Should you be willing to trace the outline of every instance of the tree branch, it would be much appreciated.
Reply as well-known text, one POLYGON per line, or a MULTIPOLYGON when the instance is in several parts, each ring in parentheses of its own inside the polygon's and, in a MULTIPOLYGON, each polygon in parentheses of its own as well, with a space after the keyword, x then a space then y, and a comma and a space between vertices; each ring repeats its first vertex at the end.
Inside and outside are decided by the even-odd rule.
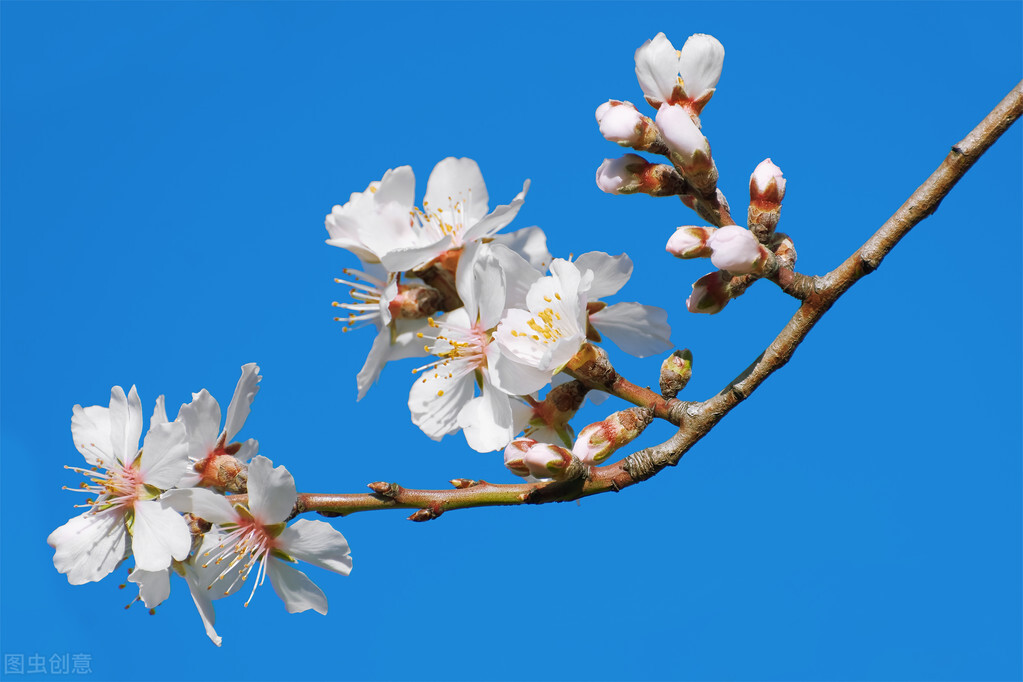
MULTIPOLYGON (((592 386, 612 393, 633 403, 653 407, 658 416, 680 426, 677 432, 662 444, 636 452, 611 465, 589 469, 585 476, 574 481, 502 484, 456 479, 452 490, 412 490, 392 484, 370 484, 384 493, 364 494, 301 494, 294 513, 319 512, 329 516, 381 509, 416 508, 412 520, 430 520, 449 510, 473 507, 560 502, 621 489, 652 477, 665 467, 672 466, 735 407, 755 391, 773 373, 786 364, 813 327, 835 302, 861 278, 877 269, 886 255, 913 227, 936 210, 942 200, 988 148, 1023 114, 1023 82, 1019 83, 964 139, 955 145, 940 166, 862 246, 833 271, 819 278, 806 278, 779 271, 777 283, 804 302, 764 352, 718 394, 699 404, 665 400, 648 389, 637 388, 616 374, 600 378, 580 366, 569 373, 592 386)), ((244 496, 232 496, 232 501, 244 502, 244 496)))

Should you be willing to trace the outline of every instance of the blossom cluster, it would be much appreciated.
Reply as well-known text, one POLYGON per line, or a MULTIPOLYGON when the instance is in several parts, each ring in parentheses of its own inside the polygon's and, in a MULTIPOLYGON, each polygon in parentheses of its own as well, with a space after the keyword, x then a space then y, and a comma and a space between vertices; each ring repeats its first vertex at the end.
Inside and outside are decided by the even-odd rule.
POLYGON ((481 452, 501 450, 518 434, 545 424, 560 438, 569 438, 567 425, 543 406, 536 393, 561 380, 555 377, 586 343, 597 343, 605 336, 626 352, 643 358, 672 348, 665 310, 628 301, 608 305, 602 299, 616 294, 629 280, 634 266, 628 256, 589 251, 572 260, 552 257, 546 247, 546 235, 536 226, 498 235, 519 212, 530 182, 510 203, 488 211, 488 192, 477 164, 470 159, 447 158, 437 164, 430 176, 421 209, 414 205, 414 175, 409 167, 394 168, 326 216, 327 243, 348 250, 360 259, 361 269, 345 269, 353 302, 333 304, 348 311, 344 330, 373 325, 376 337, 357 382, 361 399, 389 360, 430 355, 430 360, 415 369, 408 402, 412 421, 434 440, 461 431, 470 447, 481 452))
POLYGON ((88 494, 84 512, 53 531, 46 540, 54 549, 54 565, 74 585, 102 580, 130 557, 135 563, 128 580, 138 585, 140 600, 153 609, 170 595, 170 573, 184 577, 210 640, 219 646, 222 640, 214 628, 213 601, 232 594, 251 578, 250 598, 267 577, 290 613, 311 609, 326 614, 327 599, 305 574, 291 566, 300 559, 347 576, 352 566, 345 537, 325 522, 302 520, 286 525, 299 496, 290 472, 258 454, 258 441, 232 442, 246 421, 261 378, 258 365, 245 364, 222 428, 220 404, 204 389, 182 405, 174 422, 168 419, 163 396, 158 398, 140 449, 138 444, 143 431, 143 407, 134 385, 126 395, 120 385, 112 388, 109 406, 73 407, 72 436, 88 467, 65 467, 86 476, 78 490, 88 494))
POLYGON ((741 289, 731 287, 733 275, 769 276, 780 265, 792 267, 796 253, 788 236, 775 232, 786 184, 780 169, 769 158, 760 163, 751 175, 748 229, 734 224, 723 196, 717 188, 718 173, 708 140, 702 132, 701 113, 716 91, 723 65, 724 47, 714 37, 703 34, 692 35, 678 51, 662 32, 638 48, 635 54, 636 76, 647 103, 657 110, 654 120, 644 115, 629 101, 609 100, 597 108, 596 117, 602 136, 622 146, 665 156, 671 164, 653 164, 634 152, 615 159, 606 159, 597 170, 596 181, 600 190, 614 194, 646 193, 655 196, 676 196, 715 226, 680 226, 667 242, 666 251, 680 258, 709 258, 717 270, 697 280, 686 303, 689 312, 718 313, 741 289))

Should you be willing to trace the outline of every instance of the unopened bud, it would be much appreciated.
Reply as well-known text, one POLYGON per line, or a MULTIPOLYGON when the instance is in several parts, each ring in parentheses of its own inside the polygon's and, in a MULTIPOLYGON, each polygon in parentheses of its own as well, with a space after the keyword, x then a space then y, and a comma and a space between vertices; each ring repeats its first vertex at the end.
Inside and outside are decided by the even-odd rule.
POLYGON ((762 243, 769 243, 771 235, 779 222, 781 205, 785 192, 785 180, 780 169, 767 158, 758 165, 750 179, 750 195, 751 199, 748 211, 748 226, 762 243))
POLYGON ((399 284, 397 295, 389 302, 388 309, 393 319, 421 319, 434 314, 440 309, 443 303, 443 295, 437 290, 432 287, 423 285, 413 285, 399 284))
POLYGON ((551 478, 558 479, 565 478, 576 459, 572 452, 563 447, 544 443, 534 443, 524 454, 524 462, 528 469, 530 474, 538 478, 551 478))
POLYGON ((215 451, 202 460, 196 463, 194 469, 200 473, 201 478, 197 485, 235 493, 245 493, 247 489, 247 466, 233 456, 215 451))
POLYGON ((712 254, 707 242, 718 228, 711 227, 689 226, 682 226, 677 228, 675 232, 669 239, 666 246, 666 250, 676 257, 685 259, 703 257, 708 257, 712 254))
POLYGON ((656 123, 669 150, 672 162, 689 183, 705 195, 712 195, 716 187, 718 173, 712 159, 709 142, 693 121, 688 111, 681 106, 664 104, 660 108, 656 116, 656 123))
POLYGON ((614 159, 605 159, 597 171, 596 180, 598 187, 603 191, 610 194, 628 194, 637 192, 642 184, 643 174, 647 167, 651 165, 641 156, 634 154, 627 154, 622 157, 614 159))
POLYGON ((506 447, 504 451, 504 464, 513 474, 523 477, 530 476, 530 471, 525 462, 525 454, 537 441, 530 439, 523 438, 511 441, 506 447))
POLYGON ((640 149, 647 149, 657 138, 657 130, 652 121, 648 117, 641 115, 632 103, 611 100, 598 107, 596 116, 601 134, 608 140, 617 143, 622 146, 640 149))
POLYGON ((767 252, 751 231, 736 225, 728 225, 718 229, 708 240, 708 245, 711 250, 711 261, 717 267, 735 274, 747 274, 755 272, 766 261, 767 252))
POLYGON ((626 445, 640 435, 653 419, 653 412, 649 408, 633 407, 613 414, 602 421, 591 424, 582 429, 571 452, 584 464, 593 465, 601 463, 617 450, 626 445))
POLYGON ((686 301, 686 307, 691 312, 713 314, 720 312, 730 300, 727 289, 727 285, 730 278, 721 271, 715 271, 698 279, 693 285, 693 291, 686 301))
POLYGON ((662 364, 660 374, 660 387, 662 396, 666 399, 675 398, 684 388, 691 378, 693 358, 692 353, 687 349, 674 351, 662 364))

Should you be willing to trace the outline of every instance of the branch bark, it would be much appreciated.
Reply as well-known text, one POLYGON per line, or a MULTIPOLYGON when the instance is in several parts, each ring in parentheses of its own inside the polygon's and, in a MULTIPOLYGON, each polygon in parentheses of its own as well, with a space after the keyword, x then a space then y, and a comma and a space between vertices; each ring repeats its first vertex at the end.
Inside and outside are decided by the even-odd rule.
MULTIPOLYGON (((651 391, 634 386, 615 374, 602 386, 591 376, 585 382, 617 395, 629 401, 654 408, 660 416, 679 426, 678 432, 662 444, 636 452, 612 465, 590 469, 584 477, 568 482, 502 484, 456 479, 452 490, 415 490, 384 484, 386 494, 301 494, 294 513, 317 512, 332 516, 380 509, 413 508, 420 510, 409 518, 420 521, 435 518, 445 511, 472 507, 560 502, 611 491, 616 492, 653 476, 666 467, 676 465, 682 457, 735 407, 755 391, 773 373, 785 365, 818 321, 854 283, 878 268, 885 257, 912 228, 936 210, 946 195, 993 143, 1023 114, 1023 82, 1019 83, 966 137, 954 146, 939 167, 863 245, 834 270, 821 277, 800 279, 779 272, 777 283, 784 289, 796 289, 803 303, 779 334, 758 358, 718 394, 702 402, 666 401, 651 391)), ((244 496, 232 496, 232 501, 244 502, 244 496)))

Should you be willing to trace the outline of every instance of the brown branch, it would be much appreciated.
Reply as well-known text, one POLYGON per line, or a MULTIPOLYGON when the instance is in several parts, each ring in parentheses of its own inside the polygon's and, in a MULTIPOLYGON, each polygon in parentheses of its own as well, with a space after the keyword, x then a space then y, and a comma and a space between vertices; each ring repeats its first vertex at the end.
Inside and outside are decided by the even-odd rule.
MULTIPOLYGON (((786 364, 813 327, 834 303, 860 279, 878 268, 883 259, 914 226, 936 210, 941 201, 985 151, 1023 114, 1023 82, 1017 85, 981 123, 954 147, 940 166, 879 229, 866 243, 834 270, 820 278, 797 279, 803 304, 763 353, 748 368, 717 395, 701 403, 668 402, 648 389, 639 388, 597 366, 570 369, 570 373, 589 385, 605 390, 636 404, 653 407, 659 416, 680 425, 674 436, 662 444, 636 452, 612 465, 589 469, 583 477, 567 482, 548 482, 501 485, 457 479, 453 490, 411 490, 392 484, 372 484, 384 494, 301 494, 295 513, 315 511, 334 516, 379 509, 410 508, 421 509, 409 518, 427 521, 449 510, 473 507, 558 502, 621 489, 649 478, 668 466, 674 466, 686 452, 773 373, 786 364)), ((787 275, 779 271, 778 282, 785 290, 787 275)), ((244 501, 243 496, 233 496, 231 500, 244 501)))

